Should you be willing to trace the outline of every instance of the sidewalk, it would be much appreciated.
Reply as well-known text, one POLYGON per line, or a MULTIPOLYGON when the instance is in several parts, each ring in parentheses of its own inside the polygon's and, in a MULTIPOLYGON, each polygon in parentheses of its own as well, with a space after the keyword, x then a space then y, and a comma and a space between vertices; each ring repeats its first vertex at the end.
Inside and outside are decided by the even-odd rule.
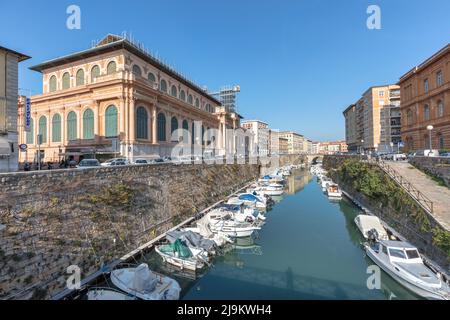
POLYGON ((450 230, 450 189, 444 186, 440 186, 433 180, 423 172, 417 169, 407 162, 401 162, 389 161, 386 163, 407 180, 433 202, 433 215, 436 219, 444 227, 448 230, 450 230))

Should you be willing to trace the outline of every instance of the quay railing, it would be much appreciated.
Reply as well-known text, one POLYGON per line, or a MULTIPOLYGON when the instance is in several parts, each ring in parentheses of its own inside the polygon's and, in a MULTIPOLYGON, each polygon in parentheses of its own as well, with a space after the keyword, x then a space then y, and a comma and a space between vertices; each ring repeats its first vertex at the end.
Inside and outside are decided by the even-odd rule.
POLYGON ((433 202, 427 197, 419 190, 406 179, 384 161, 380 159, 378 160, 370 159, 366 162, 377 165, 380 168, 387 174, 401 187, 426 211, 431 214, 433 211, 433 202))

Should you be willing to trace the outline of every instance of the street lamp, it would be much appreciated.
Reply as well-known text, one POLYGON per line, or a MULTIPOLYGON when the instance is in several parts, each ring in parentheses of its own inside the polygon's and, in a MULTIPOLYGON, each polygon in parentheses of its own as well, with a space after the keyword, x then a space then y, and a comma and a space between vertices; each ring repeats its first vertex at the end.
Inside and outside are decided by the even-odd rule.
POLYGON ((432 130, 435 128, 431 125, 429 125, 428 124, 427 129, 429 132, 429 143, 430 153, 432 149, 432 137, 431 139, 432 130))

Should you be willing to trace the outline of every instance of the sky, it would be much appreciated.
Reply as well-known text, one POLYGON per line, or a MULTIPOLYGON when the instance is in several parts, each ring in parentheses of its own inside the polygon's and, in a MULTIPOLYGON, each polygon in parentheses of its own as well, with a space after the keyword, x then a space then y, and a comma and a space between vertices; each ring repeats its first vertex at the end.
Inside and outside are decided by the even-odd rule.
POLYGON ((166 62, 198 84, 214 91, 225 85, 241 85, 241 91, 238 98, 238 111, 245 119, 258 119, 266 122, 274 129, 296 131, 315 141, 345 139, 345 123, 342 112, 347 106, 356 101, 367 88, 374 85, 396 83, 401 76, 450 42, 450 0, 444 0, 269 0, 197 0, 145 1, 129 0, 120 4, 115 1, 54 0, 30 1, 0 1, 0 45, 23 53, 33 57, 19 65, 19 87, 22 93, 40 94, 42 90, 41 74, 27 69, 32 65, 91 47, 92 41, 100 39, 108 33, 119 34, 126 30, 166 62), (71 30, 66 27, 67 7, 73 4, 81 8, 81 30, 71 30), (378 5, 381 10, 381 30, 369 30, 366 25, 368 5, 378 5))

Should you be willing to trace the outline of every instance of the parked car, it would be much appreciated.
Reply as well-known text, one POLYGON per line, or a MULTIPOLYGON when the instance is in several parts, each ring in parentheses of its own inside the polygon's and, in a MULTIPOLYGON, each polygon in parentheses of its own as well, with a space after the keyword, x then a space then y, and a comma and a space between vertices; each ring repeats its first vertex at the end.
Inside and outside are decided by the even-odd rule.
POLYGON ((114 159, 110 159, 102 163, 101 162, 101 166, 110 166, 117 165, 116 162, 119 162, 118 166, 119 165, 129 165, 130 163, 128 159, 124 158, 112 158, 114 159), (123 163, 125 164, 122 164, 123 163))
POLYGON ((77 168, 81 169, 85 168, 100 167, 100 162, 96 159, 84 159, 80 161, 80 162, 77 166, 77 168))
POLYGON ((146 159, 136 159, 134 162, 134 164, 138 164, 136 165, 143 164, 147 164, 150 162, 146 159))
POLYGON ((165 162, 163 158, 156 158, 152 160, 150 160, 150 163, 161 163, 165 162))
POLYGON ((446 152, 441 154, 440 153, 440 157, 450 157, 450 152, 446 152))
POLYGON ((111 166, 124 166, 130 164, 130 163, 125 160, 119 159, 114 161, 111 164, 111 166))

